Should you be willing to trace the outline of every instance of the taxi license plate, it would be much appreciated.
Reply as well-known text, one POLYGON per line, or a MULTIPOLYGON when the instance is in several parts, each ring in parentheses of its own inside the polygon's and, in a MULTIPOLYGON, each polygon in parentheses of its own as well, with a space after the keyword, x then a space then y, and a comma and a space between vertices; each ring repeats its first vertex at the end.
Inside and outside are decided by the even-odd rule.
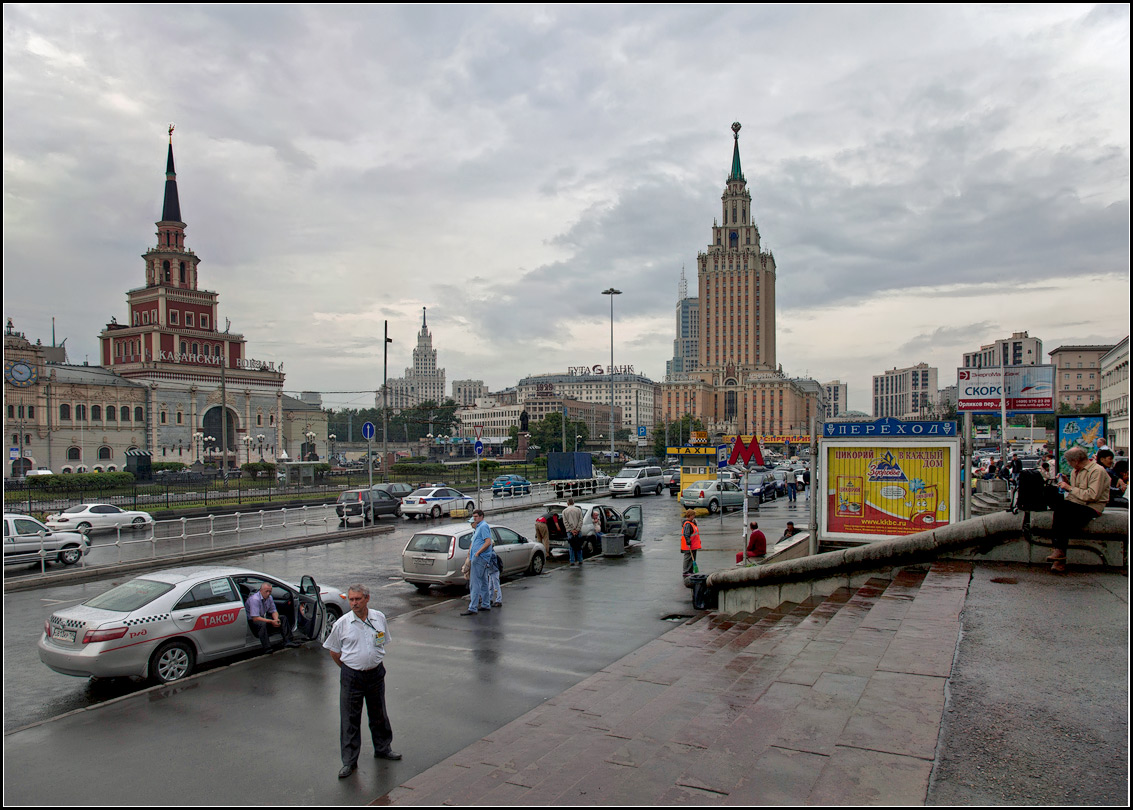
POLYGON ((52 638, 61 641, 74 642, 76 638, 76 631, 57 628, 53 628, 52 633, 52 638))

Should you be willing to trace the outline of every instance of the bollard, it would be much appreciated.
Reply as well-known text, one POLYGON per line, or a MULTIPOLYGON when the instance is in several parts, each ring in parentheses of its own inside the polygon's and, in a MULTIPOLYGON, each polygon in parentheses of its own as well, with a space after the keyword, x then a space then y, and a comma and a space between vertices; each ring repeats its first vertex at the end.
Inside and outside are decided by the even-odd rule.
POLYGON ((210 550, 214 548, 214 542, 215 538, 214 529, 214 515, 210 514, 209 517, 209 526, 210 546, 210 550))
POLYGON ((41 529, 38 533, 40 540, 40 547, 39 551, 41 570, 41 575, 46 573, 45 567, 46 567, 44 543, 45 539, 45 532, 41 529))
POLYGON ((180 517, 181 527, 181 534, 183 542, 183 556, 186 552, 187 548, 187 526, 185 517, 180 517))
POLYGON ((302 522, 304 529, 304 537, 308 536, 307 519, 307 515, 308 507, 305 503, 302 508, 303 513, 303 517, 302 522))
POLYGON ((259 529, 262 531, 264 528, 264 510, 259 510, 260 522, 259 529))

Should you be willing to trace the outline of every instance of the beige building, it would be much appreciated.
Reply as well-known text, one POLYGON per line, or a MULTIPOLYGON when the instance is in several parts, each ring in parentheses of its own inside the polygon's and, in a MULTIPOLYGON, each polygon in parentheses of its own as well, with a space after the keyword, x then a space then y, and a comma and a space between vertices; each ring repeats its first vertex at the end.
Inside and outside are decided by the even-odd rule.
POLYGON ((873 377, 873 418, 890 417, 915 420, 929 418, 934 415, 938 384, 938 370, 922 362, 915 366, 901 369, 895 368, 873 377))
POLYGON ((10 318, 4 336, 4 434, 9 450, 8 464, 4 465, 4 478, 19 477, 32 469, 48 469, 56 473, 73 472, 120 471, 126 468, 126 451, 146 449, 146 428, 149 415, 149 389, 145 385, 126 380, 101 367, 66 364, 63 348, 31 344, 22 333, 16 332, 10 318))
POLYGON ((510 435, 509 430, 512 426, 520 427, 520 420, 524 407, 518 404, 502 405, 486 404, 482 402, 472 407, 459 409, 456 413, 458 420, 456 427, 458 437, 476 437, 475 426, 482 426, 481 438, 506 438, 510 435))
POLYGON ((609 435, 611 386, 613 390, 615 429, 629 429, 632 438, 636 438, 636 426, 645 426, 647 435, 652 437, 655 409, 654 404, 659 386, 648 377, 633 373, 632 367, 615 367, 612 375, 609 368, 603 370, 601 366, 569 368, 567 374, 548 374, 534 375, 521 379, 516 386, 518 402, 525 405, 530 399, 551 398, 566 399, 592 405, 605 405, 605 423, 595 433, 609 435))
MULTIPOLYGON (((282 395, 282 450, 286 452, 287 460, 294 461, 314 460, 324 462, 329 454, 328 417, 320 402, 294 398, 287 395, 282 395)), ((257 449, 245 448, 243 461, 258 461, 257 449)), ((273 460, 265 453, 265 460, 273 460)))
MULTIPOLYGON (((551 413, 560 413, 566 408, 568 422, 581 422, 587 424, 590 441, 598 441, 600 436, 608 439, 609 431, 610 410, 608 405, 603 403, 587 402, 566 398, 565 397, 534 397, 526 399, 523 404, 531 423, 541 420, 551 413)), ((614 425, 621 425, 623 421, 620 407, 614 406, 614 425)))
POLYGON ((457 405, 466 407, 473 406, 477 400, 485 398, 489 395, 489 390, 482 380, 458 380, 452 382, 452 398, 457 405))
POLYGON ((1115 347, 1111 345, 1068 345, 1058 347, 1048 353, 1055 367, 1055 404, 1056 410, 1065 404, 1072 409, 1078 409, 1099 400, 1101 387, 1101 358, 1115 347))
MULTIPOLYGON (((739 122, 732 125, 734 136, 732 163, 722 196, 720 216, 714 220, 708 249, 698 254, 697 363, 695 370, 669 374, 661 389, 663 419, 672 422, 687 414, 700 418, 710 433, 775 435, 809 430, 811 414, 817 412, 824 393, 799 384, 784 373, 776 358, 775 291, 777 268, 773 253, 761 249, 761 235, 751 209, 751 198, 742 169, 738 145, 739 122)), ((679 339, 686 337, 678 319, 679 339)))
POLYGON ((1127 336, 1100 359, 1101 389, 1101 413, 1108 415, 1107 427, 1108 435, 1108 443, 1114 450, 1129 455, 1129 337, 1127 336))
POLYGON ((1006 366, 1039 365, 1044 362, 1041 339, 1029 337, 1028 331, 1014 332, 1010 338, 999 340, 981 347, 979 351, 963 354, 963 368, 992 368, 1006 366))

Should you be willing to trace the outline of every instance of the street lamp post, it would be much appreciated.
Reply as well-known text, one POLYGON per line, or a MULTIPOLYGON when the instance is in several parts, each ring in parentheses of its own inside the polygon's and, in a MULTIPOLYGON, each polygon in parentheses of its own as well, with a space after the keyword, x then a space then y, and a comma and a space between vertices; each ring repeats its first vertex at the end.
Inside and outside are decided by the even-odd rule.
POLYGON ((328 434, 329 453, 330 459, 328 459, 332 464, 335 453, 336 434, 328 434))
POLYGON ((260 460, 262 463, 264 460, 263 453, 265 441, 266 437, 262 434, 258 434, 256 438, 256 442, 258 443, 260 460))
POLYGON ((250 435, 245 435, 241 440, 245 447, 246 453, 246 463, 251 464, 251 456, 252 448, 255 442, 255 441, 250 435))
POLYGON ((314 441, 316 434, 312 431, 308 431, 304 434, 307 440, 307 446, 308 450, 307 455, 308 456, 314 453, 314 441))
POLYGON ((576 454, 578 451, 578 443, 583 437, 580 435, 576 435, 575 448, 574 447, 576 454))
POLYGON ((614 428, 614 386, 613 371, 614 355, 613 308, 614 296, 621 294, 620 290, 611 287, 601 293, 610 296, 610 313, 611 355, 609 374, 610 378, 610 431, 611 435, 610 456, 611 463, 613 462, 614 456, 615 426, 614 428))
POLYGON ((196 462, 201 462, 201 458, 203 447, 204 434, 198 431, 192 434, 193 443, 196 454, 196 462))

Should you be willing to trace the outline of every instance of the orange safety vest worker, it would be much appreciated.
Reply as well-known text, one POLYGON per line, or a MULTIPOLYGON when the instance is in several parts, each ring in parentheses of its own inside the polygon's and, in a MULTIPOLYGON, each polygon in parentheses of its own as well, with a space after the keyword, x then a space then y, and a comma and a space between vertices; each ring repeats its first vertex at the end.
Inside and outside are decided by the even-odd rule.
POLYGON ((699 550, 701 546, 699 531, 696 523, 691 520, 686 520, 683 525, 685 527, 691 526, 691 537, 686 538, 685 533, 682 528, 681 539, 681 551, 686 552, 692 550, 699 550))

